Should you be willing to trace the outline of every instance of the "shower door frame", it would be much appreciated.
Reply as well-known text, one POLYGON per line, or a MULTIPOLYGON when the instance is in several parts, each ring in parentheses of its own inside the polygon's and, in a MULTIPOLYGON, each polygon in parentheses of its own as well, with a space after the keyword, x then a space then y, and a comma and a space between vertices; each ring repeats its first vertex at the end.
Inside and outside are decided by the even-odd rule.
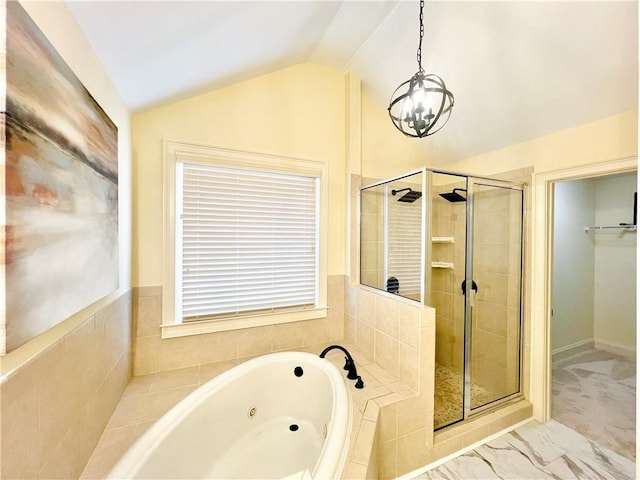
POLYGON ((463 419, 440 428, 445 428, 462 422, 507 403, 522 396, 522 369, 524 357, 523 353, 524 347, 523 339, 524 293, 525 241, 526 212, 525 199, 525 191, 526 185, 520 182, 496 179, 471 175, 466 175, 467 189, 465 257, 465 281, 464 342, 464 383, 463 406, 463 419), (475 408, 471 408, 471 391, 472 381, 471 377, 472 349, 473 311, 472 298, 474 254, 475 189, 477 185, 520 191, 521 198, 520 225, 520 261, 518 337, 518 385, 516 391, 475 408))

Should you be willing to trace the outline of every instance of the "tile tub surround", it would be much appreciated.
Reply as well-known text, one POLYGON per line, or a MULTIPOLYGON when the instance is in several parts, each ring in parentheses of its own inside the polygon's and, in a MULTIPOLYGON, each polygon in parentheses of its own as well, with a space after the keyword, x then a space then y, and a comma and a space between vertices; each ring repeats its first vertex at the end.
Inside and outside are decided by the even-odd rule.
POLYGON ((575 479, 594 478, 624 480, 631 480, 635 478, 635 466, 633 462, 584 437, 578 433, 559 423, 552 420, 544 424, 533 421, 415 477, 414 480, 441 479, 487 480, 492 479, 515 479, 519 478, 538 479, 559 478, 568 480, 575 479))
POLYGON ((116 407, 131 376, 131 293, 127 292, 84 321, 76 328, 41 354, 3 380, 1 387, 1 478, 78 478, 116 407))
POLYGON ((329 313, 326 318, 272 325, 229 331, 165 339, 160 339, 160 331, 162 304, 162 286, 133 287, 134 342, 134 375, 137 376, 229 360, 246 358, 278 351, 294 349, 316 344, 339 340, 344 337, 344 295, 345 275, 329 275, 328 280, 328 295, 329 313))
POLYGON ((591 350, 554 362, 552 369, 552 404, 551 417, 596 442, 631 460, 635 460, 636 438, 635 424, 636 414, 636 377, 635 360, 600 350, 591 350))
MULTIPOLYGON (((96 448, 80 478, 85 479, 103 479, 123 454, 154 422, 191 392, 216 376, 246 360, 230 360, 133 377, 127 386, 96 448)), ((390 374, 364 358, 363 354, 347 343, 339 342, 350 351, 356 363, 358 371, 365 381, 365 388, 359 391, 353 387, 353 381, 345 380, 352 394, 353 424, 350 440, 350 453, 343 472, 343 479, 377 478, 377 426, 379 405, 375 400, 383 397, 406 398, 415 394, 407 386, 392 379, 390 374)), ((344 364, 344 356, 333 350, 325 357, 341 370, 344 364)), ((324 343, 295 349, 317 354, 330 344, 324 343)))

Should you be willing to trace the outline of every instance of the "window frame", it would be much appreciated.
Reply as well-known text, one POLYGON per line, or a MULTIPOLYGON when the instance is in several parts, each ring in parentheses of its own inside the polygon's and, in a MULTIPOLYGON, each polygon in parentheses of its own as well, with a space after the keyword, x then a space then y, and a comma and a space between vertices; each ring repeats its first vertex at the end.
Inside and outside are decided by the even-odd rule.
POLYGON ((326 317, 328 312, 327 299, 327 241, 328 209, 328 167, 326 162, 268 154, 227 149, 164 139, 163 230, 163 284, 161 338, 171 338, 183 336, 217 332, 322 318, 326 317), (204 320, 182 323, 182 318, 176 314, 176 267, 179 261, 176 257, 176 209, 177 201, 176 170, 177 164, 182 162, 200 163, 252 169, 263 171, 315 177, 319 179, 319 213, 317 290, 318 294, 315 307, 291 311, 243 315, 213 320, 204 320))

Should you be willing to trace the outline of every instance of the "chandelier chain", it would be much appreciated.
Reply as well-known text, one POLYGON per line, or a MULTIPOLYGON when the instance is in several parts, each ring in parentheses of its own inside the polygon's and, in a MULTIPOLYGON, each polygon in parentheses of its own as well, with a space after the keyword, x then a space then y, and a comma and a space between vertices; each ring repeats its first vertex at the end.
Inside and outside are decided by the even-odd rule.
POLYGON ((417 51, 417 61, 419 69, 419 73, 424 71, 421 64, 422 43, 424 35, 423 12, 424 4, 424 0, 420 0, 420 13, 419 17, 420 25, 420 34, 419 45, 417 51))

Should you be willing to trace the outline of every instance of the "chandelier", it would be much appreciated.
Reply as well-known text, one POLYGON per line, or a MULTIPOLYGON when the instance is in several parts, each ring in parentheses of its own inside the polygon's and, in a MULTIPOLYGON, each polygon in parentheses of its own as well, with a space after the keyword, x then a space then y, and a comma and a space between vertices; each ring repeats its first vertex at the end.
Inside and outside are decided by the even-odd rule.
POLYGON ((434 134, 446 124, 450 116, 454 103, 454 96, 446 87, 444 81, 438 76, 434 74, 426 74, 421 65, 421 52, 424 33, 423 16, 424 0, 420 0, 420 39, 417 54, 418 71, 408 80, 402 83, 392 94, 388 110, 391 119, 396 128, 408 136, 421 138, 434 134))

